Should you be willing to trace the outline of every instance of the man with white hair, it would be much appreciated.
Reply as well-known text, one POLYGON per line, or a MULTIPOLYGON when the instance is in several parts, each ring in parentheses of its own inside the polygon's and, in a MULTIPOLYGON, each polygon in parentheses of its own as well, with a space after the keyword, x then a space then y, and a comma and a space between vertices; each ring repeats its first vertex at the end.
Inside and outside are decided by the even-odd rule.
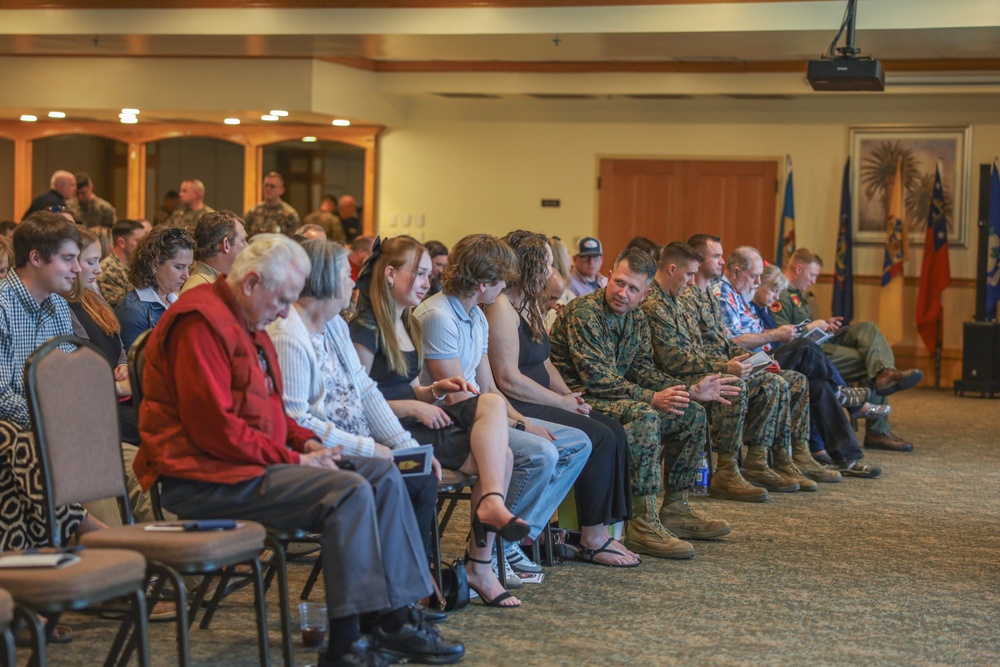
POLYGON ((147 342, 140 424, 142 443, 133 468, 144 490, 160 482, 163 506, 184 519, 242 518, 282 529, 302 529, 319 535, 330 630, 328 646, 318 657, 321 667, 386 664, 382 656, 441 665, 462 660, 464 646, 443 639, 412 605, 433 591, 412 506, 397 467, 387 459, 358 457, 338 467, 340 448, 326 449, 316 435, 286 415, 282 398, 282 379, 274 347, 264 329, 267 324, 287 314, 303 288, 311 267, 307 254, 298 244, 285 236, 265 234, 240 253, 226 277, 186 292, 162 318, 147 342), (360 633, 362 615, 374 614, 371 648, 360 633))
POLYGON ((50 190, 36 197, 32 202, 22 219, 37 211, 49 210, 55 207, 65 207, 68 200, 74 197, 76 193, 76 177, 70 171, 58 170, 52 174, 50 181, 50 190))
POLYGON ((203 216, 215 210, 204 203, 205 186, 200 180, 196 179, 182 181, 179 195, 180 204, 163 224, 187 229, 190 233, 194 234, 197 221, 203 216))

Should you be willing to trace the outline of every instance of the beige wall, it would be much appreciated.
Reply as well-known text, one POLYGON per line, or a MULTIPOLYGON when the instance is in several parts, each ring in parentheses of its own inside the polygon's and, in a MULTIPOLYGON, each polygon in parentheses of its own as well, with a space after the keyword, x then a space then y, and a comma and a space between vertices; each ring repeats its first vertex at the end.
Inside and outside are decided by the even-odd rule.
MULTIPOLYGON (((848 154, 849 125, 888 122, 945 125, 972 125, 972 165, 991 161, 1000 150, 1000 122, 981 122, 992 115, 974 106, 951 111, 918 108, 912 112, 864 108, 867 95, 856 98, 857 110, 844 112, 845 121, 831 122, 827 108, 798 114, 790 101, 783 112, 777 104, 769 121, 758 109, 706 112, 704 122, 693 122, 699 114, 689 113, 683 122, 674 122, 666 112, 660 122, 576 122, 571 115, 561 121, 528 122, 506 121, 476 122, 465 119, 465 110, 455 110, 456 120, 418 120, 384 133, 379 158, 379 229, 382 234, 414 233, 450 244, 471 231, 503 234, 519 226, 557 235, 570 242, 596 231, 598 194, 596 188, 597 164, 601 157, 639 157, 747 159, 782 159, 786 153, 793 156, 798 243, 815 249, 831 263, 834 252, 843 164, 848 154), (541 208, 541 198, 561 199, 561 208, 541 208), (425 226, 417 228, 421 215, 425 226)), ((946 312, 945 347, 961 345, 961 324, 975 310, 971 289, 953 289, 945 294, 946 312)), ((974 278, 978 169, 972 169, 968 247, 951 249, 952 276, 974 278)), ((881 246, 863 246, 855 250, 855 273, 874 276, 881 272, 881 246)), ((875 319, 877 287, 858 286, 856 296, 858 318, 875 319)), ((907 275, 917 276, 922 252, 918 246, 907 264, 907 275)), ((916 287, 907 290, 908 321, 912 321, 916 287)), ((829 308, 829 289, 817 288, 821 307, 829 308)), ((903 345, 916 345, 915 332, 909 331, 903 345)), ((587 101, 576 105, 586 114, 587 101)))
POLYGON ((14 142, 0 137, 0 221, 14 219, 13 204, 14 170, 14 142))

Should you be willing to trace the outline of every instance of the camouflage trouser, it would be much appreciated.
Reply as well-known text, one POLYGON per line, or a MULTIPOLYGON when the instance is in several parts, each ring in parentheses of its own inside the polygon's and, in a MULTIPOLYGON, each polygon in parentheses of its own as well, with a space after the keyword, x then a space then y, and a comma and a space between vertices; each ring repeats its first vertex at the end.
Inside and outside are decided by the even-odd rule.
POLYGON ((810 419, 809 386, 807 377, 800 372, 789 370, 782 370, 780 376, 786 381, 790 398, 789 407, 789 416, 790 428, 783 429, 785 434, 781 444, 782 448, 790 445, 793 440, 797 442, 808 442, 810 433, 810 419))
MULTIPOLYGON (((723 453, 736 454, 742 444, 744 433, 744 422, 747 416, 749 401, 749 390, 747 384, 742 380, 736 380, 741 391, 739 396, 728 398, 731 404, 727 406, 721 403, 713 402, 705 406, 710 416, 710 431, 714 451, 723 453)), ((692 378, 692 383, 698 380, 692 378)))
POLYGON ((748 447, 759 446, 769 448, 780 445, 784 436, 788 433, 789 397, 787 382, 777 375, 763 370, 745 381, 748 388, 748 406, 745 419, 743 441, 748 447))
POLYGON ((662 486, 672 490, 690 488, 706 447, 707 419, 706 412, 702 406, 692 401, 683 415, 668 415, 657 410, 648 404, 626 399, 613 401, 587 398, 595 409, 617 420, 623 425, 629 446, 632 490, 634 496, 650 496, 659 492, 661 485, 661 460, 666 476, 662 486))

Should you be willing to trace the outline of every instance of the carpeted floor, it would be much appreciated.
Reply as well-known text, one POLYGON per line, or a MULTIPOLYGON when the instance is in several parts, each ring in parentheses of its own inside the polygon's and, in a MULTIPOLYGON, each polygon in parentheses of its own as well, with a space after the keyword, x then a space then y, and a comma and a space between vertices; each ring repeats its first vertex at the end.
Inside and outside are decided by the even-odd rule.
MULTIPOLYGON (((767 505, 698 500, 698 507, 733 524, 733 533, 719 541, 696 543, 697 557, 690 561, 665 561, 649 558, 638 569, 614 570, 575 562, 546 569, 545 583, 521 589, 522 609, 488 610, 477 605, 453 615, 441 628, 446 635, 466 642, 466 665, 910 665, 996 665, 1000 659, 1000 401, 955 397, 949 392, 915 390, 893 397, 895 430, 916 442, 914 454, 871 452, 867 457, 886 471, 880 480, 847 479, 839 485, 821 485, 819 493, 775 494, 767 505)), ((239 593, 229 599, 209 630, 192 632, 192 655, 198 665, 257 665, 249 594, 239 593)), ((78 636, 71 644, 50 648, 51 665, 100 665, 110 630, 88 618, 67 615, 78 636)), ((171 625, 155 624, 152 631, 154 665, 176 665, 171 625)), ((444 541, 445 554, 459 555, 467 516, 457 516, 444 541)), ((269 596, 273 663, 281 665, 275 593, 269 596)), ((300 590, 309 565, 292 565, 293 597, 300 590)), ((315 652, 297 649, 297 665, 314 661, 315 652)))

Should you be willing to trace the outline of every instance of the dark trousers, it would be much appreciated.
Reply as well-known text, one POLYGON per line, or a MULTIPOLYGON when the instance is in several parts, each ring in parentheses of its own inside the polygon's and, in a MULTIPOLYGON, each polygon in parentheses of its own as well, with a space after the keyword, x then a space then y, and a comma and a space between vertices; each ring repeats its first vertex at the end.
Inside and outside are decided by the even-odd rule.
POLYGON ((631 501, 629 451, 625 431, 618 421, 594 410, 588 417, 559 408, 515 401, 511 401, 515 408, 527 417, 535 418, 578 429, 584 432, 591 441, 592 449, 589 457, 574 485, 574 491, 579 521, 581 526, 605 525, 632 518, 631 501))
POLYGON ((809 381, 810 403, 810 412, 812 420, 819 432, 830 456, 835 461, 851 461, 864 457, 858 441, 847 417, 837 398, 836 370, 824 352, 814 342, 804 339, 797 339, 780 347, 772 354, 782 368, 797 371, 805 375, 809 381))
POLYGON ((199 519, 232 518, 252 520, 281 529, 301 529, 320 534, 322 565, 329 617, 334 618, 357 614, 398 609, 431 594, 432 586, 423 547, 405 484, 391 461, 373 458, 354 458, 358 471, 329 470, 298 465, 270 465, 261 477, 233 485, 166 477, 162 478, 162 504, 181 518, 199 519))
POLYGON ((407 476, 403 478, 411 503, 426 556, 430 557, 433 547, 432 526, 437 514, 437 478, 432 474, 407 476))

